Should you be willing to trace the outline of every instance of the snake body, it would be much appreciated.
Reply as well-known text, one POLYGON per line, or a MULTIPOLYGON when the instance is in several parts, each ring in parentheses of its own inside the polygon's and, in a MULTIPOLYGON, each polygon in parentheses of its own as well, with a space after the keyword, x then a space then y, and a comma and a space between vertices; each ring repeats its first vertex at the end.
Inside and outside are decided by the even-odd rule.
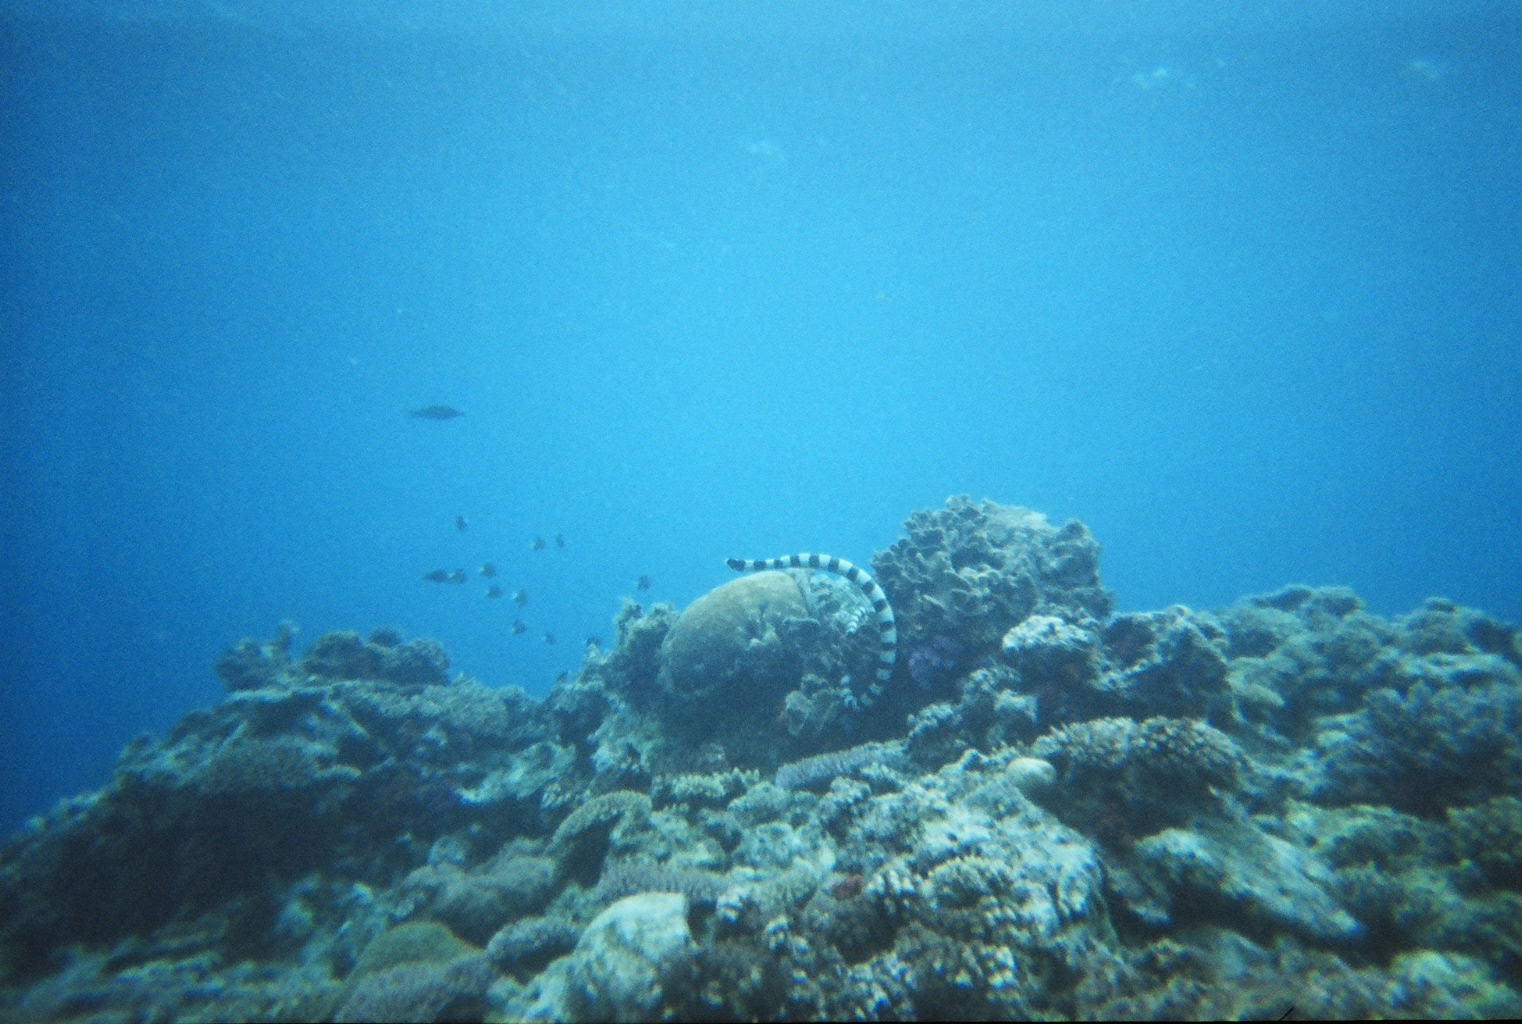
POLYGON ((728 559, 727 566, 738 572, 795 569, 817 569, 843 577, 861 590, 871 604, 877 616, 880 642, 876 679, 861 702, 864 707, 876 700, 891 677, 896 662, 897 638, 895 618, 890 604, 882 589, 868 572, 846 560, 829 555, 804 553, 762 560, 728 559))

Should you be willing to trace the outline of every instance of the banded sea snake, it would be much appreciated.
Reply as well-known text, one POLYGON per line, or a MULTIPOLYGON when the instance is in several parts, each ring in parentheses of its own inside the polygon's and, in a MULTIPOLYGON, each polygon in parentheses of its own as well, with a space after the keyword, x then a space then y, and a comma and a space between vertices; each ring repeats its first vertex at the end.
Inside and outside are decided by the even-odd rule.
POLYGON ((875 680, 858 703, 862 708, 876 701, 890 678, 896 661, 897 639, 895 618, 890 604, 882 589, 868 572, 846 560, 828 555, 804 553, 763 560, 727 559, 728 567, 738 572, 802 568, 822 570, 843 577, 858 587, 870 602, 877 616, 880 637, 879 662, 875 680))

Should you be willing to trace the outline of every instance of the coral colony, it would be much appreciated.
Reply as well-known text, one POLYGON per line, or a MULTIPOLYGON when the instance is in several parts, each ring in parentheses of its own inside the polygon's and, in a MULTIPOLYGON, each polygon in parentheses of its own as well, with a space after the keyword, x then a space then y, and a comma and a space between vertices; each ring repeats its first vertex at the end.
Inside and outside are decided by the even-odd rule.
MULTIPOLYGON (((799 556, 754 563, 686 608, 624 604, 613 644, 587 643, 583 663, 540 700, 451 676, 442 646, 389 631, 330 634, 298 653, 289 634, 235 645, 215 666, 229 693, 216 707, 190 712, 166 738, 129 744, 107 788, 63 802, 0 852, 5 1012, 21 1020, 228 1019, 424 1020, 1153 1018, 1518 1017, 1522 930, 1522 657, 1516 628, 1439 599, 1392 621, 1368 613, 1347 589, 1293 587, 1223 608, 1119 614, 1098 573, 1099 546, 1083 524, 962 497, 908 518, 904 537, 864 568, 799 556)), ((456 411, 432 406, 413 415, 443 420, 456 411)))

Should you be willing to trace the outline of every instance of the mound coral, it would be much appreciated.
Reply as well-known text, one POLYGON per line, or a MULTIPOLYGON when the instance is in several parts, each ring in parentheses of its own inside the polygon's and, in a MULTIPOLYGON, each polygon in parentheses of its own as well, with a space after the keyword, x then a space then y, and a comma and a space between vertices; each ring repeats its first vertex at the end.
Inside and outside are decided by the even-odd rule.
POLYGON ((787 573, 770 571, 737 578, 703 595, 684 611, 662 644, 664 665, 660 680, 663 690, 684 705, 708 709, 733 702, 776 701, 798 684, 802 665, 779 631, 787 620, 807 620, 810 615, 796 581, 787 573))

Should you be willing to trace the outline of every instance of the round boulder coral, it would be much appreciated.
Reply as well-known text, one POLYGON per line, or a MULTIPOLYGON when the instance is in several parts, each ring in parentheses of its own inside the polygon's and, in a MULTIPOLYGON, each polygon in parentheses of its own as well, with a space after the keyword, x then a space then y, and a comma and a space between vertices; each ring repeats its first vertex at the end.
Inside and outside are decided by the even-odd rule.
POLYGON ((703 595, 683 612, 663 642, 660 684, 667 694, 683 702, 729 701, 769 694, 780 696, 797 686, 802 668, 796 650, 778 630, 789 620, 805 620, 811 617, 795 578, 783 572, 768 571, 738 578, 703 595))

